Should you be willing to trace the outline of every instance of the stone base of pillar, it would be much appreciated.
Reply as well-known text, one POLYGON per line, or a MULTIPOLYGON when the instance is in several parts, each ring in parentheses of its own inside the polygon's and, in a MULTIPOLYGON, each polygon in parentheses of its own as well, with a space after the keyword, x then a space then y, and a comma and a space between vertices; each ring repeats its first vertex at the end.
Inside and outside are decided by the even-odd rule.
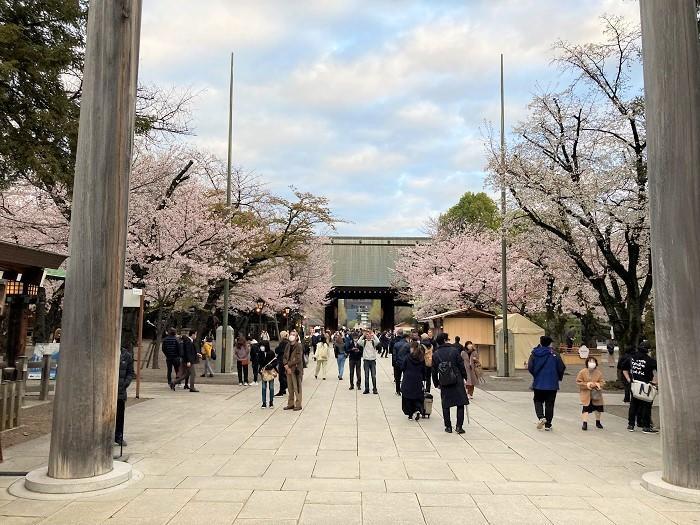
POLYGON ((8 491, 13 495, 20 498, 42 500, 73 499, 77 496, 95 496, 121 489, 143 478, 143 474, 134 470, 131 464, 119 461, 114 461, 114 468, 109 473, 89 478, 73 479, 60 479, 52 478, 47 475, 47 466, 37 469, 28 473, 26 477, 17 481, 9 487, 8 491))
POLYGON ((641 486, 651 492, 668 498, 687 502, 700 503, 700 490, 695 490, 677 486, 666 482, 662 478, 662 471, 655 471, 647 473, 642 476, 641 486))

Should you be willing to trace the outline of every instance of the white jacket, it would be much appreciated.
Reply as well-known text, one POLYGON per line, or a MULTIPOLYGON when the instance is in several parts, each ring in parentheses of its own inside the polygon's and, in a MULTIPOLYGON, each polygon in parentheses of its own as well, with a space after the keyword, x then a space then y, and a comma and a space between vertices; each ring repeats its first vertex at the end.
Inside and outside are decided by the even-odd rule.
POLYGON ((363 335, 357 340, 358 346, 363 347, 363 356, 362 356, 364 360, 376 360, 378 355, 377 349, 380 343, 376 335, 371 339, 366 341, 363 335))

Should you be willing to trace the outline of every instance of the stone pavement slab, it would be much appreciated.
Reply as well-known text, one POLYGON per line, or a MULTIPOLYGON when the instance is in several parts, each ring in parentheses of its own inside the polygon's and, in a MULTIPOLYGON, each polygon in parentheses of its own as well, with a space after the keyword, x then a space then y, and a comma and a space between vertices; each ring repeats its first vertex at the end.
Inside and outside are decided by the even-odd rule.
MULTIPOLYGON (((644 491, 638 484, 642 473, 661 467, 660 437, 627 432, 624 419, 605 413, 603 431, 581 432, 578 395, 564 392, 558 396, 553 432, 537 431, 530 392, 486 391, 478 388, 470 410, 471 422, 462 436, 443 432, 439 393, 435 392, 433 416, 418 422, 408 420, 401 412, 401 398, 394 395, 393 374, 388 358, 378 360, 379 396, 348 390, 348 381, 334 380, 335 362, 329 363, 328 381, 315 380, 308 371, 304 379, 304 411, 283 411, 279 400, 273 410, 260 408, 260 388, 204 383, 195 397, 182 390, 171 392, 165 383, 143 383, 141 397, 149 399, 127 409, 126 428, 129 460, 145 477, 117 492, 62 501, 30 501, 13 498, 5 490, 16 478, 0 476, 0 524, 102 523, 111 525, 244 524, 291 524, 306 523, 357 524, 544 523, 549 524, 604 523, 623 524, 699 523, 700 506, 666 499, 644 491)), ((49 439, 45 436, 8 448, 3 469, 41 465, 47 462, 49 439)), ((606 402, 621 404, 620 394, 607 394, 606 402)))

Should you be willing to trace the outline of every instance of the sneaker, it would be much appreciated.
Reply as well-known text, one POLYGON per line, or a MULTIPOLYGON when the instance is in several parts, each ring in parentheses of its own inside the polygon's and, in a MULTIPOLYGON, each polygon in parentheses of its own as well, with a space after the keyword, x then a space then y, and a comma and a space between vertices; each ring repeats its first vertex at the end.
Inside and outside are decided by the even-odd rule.
POLYGON ((286 395, 286 393, 280 392, 278 392, 278 393, 273 396, 276 397, 281 397, 286 395))
POLYGON ((415 419, 415 421, 420 421, 421 417, 421 413, 418 411, 416 411, 413 416, 413 419, 415 419))
POLYGON ((452 433, 452 427, 450 426, 446 427, 445 428, 445 432, 448 433, 452 433))
POLYGON ((401 396, 401 393, 399 392, 395 392, 396 397, 397 396, 401 396))
POLYGON ((244 386, 250 386, 250 383, 246 382, 245 381, 244 386))
POLYGON ((254 381, 253 384, 254 386, 258 386, 260 384, 256 381, 254 381))
POLYGON ((587 431, 588 428, 587 423, 588 422, 583 422, 582 425, 582 431, 587 431))
POLYGON ((376 388, 374 389, 373 390, 373 394, 378 394, 378 390, 376 388))
POLYGON ((654 434, 659 433, 659 430, 652 427, 647 427, 642 430, 643 433, 648 434, 654 434))
POLYGON ((184 389, 188 390, 190 389, 189 385, 186 385, 185 384, 184 389))
POLYGON ((354 386, 352 385, 350 385, 349 390, 354 390, 354 386))
POLYGON ((275 406, 271 403, 269 406, 269 409, 273 409, 274 407, 275 406))
POLYGON ((601 429, 603 429, 604 428, 601 422, 600 421, 596 421, 596 428, 601 429))
POLYGON ((302 407, 294 407, 293 410, 296 411, 301 411, 302 409, 302 407))
POLYGON ((189 389, 191 393, 196 393, 200 392, 200 391, 194 388, 191 388, 189 389))
POLYGON ((545 426, 544 430, 547 431, 552 431, 552 427, 551 425, 549 426, 545 426))
POLYGON ((368 394, 370 393, 369 390, 365 390, 364 392, 363 390, 363 394, 368 394))
POLYGON ((635 427, 633 425, 629 425, 628 424, 627 429, 629 432, 633 432, 635 431, 635 427))
POLYGON ((465 430, 461 427, 456 427, 456 433, 459 434, 465 434, 465 430))
POLYGON ((172 391, 175 391, 175 385, 174 383, 170 383, 169 386, 172 391))
POLYGON ((200 377, 206 377, 206 374, 201 374, 200 377))
POLYGON ((546 423, 546 419, 542 418, 538 421, 536 428, 538 429, 542 429, 545 425, 546 423))
POLYGON ((264 409, 268 407, 267 406, 266 403, 263 403, 261 407, 262 408, 264 409))

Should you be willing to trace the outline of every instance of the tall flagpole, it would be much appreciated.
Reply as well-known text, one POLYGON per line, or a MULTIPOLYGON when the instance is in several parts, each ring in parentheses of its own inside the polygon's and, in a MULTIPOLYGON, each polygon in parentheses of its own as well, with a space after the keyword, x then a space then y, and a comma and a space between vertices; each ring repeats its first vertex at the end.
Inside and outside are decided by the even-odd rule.
MULTIPOLYGON (((234 63, 234 54, 231 52, 230 67, 229 111, 228 134, 228 147, 227 170, 226 204, 229 209, 231 205, 232 177, 232 132, 233 110, 234 63)), ((221 368, 222 373, 226 373, 226 363, 228 323, 230 284, 228 277, 224 281, 224 300, 222 326, 221 368)))
POLYGON ((508 323, 507 280, 507 263, 506 259, 507 255, 506 234, 506 196, 505 173, 505 129, 504 106, 504 62, 503 53, 500 56, 500 84, 501 106, 500 147, 501 191, 501 204, 502 224, 501 228, 502 256, 501 266, 502 280, 502 307, 503 317, 502 330, 503 336, 504 368, 503 377, 509 377, 509 346, 508 323))

